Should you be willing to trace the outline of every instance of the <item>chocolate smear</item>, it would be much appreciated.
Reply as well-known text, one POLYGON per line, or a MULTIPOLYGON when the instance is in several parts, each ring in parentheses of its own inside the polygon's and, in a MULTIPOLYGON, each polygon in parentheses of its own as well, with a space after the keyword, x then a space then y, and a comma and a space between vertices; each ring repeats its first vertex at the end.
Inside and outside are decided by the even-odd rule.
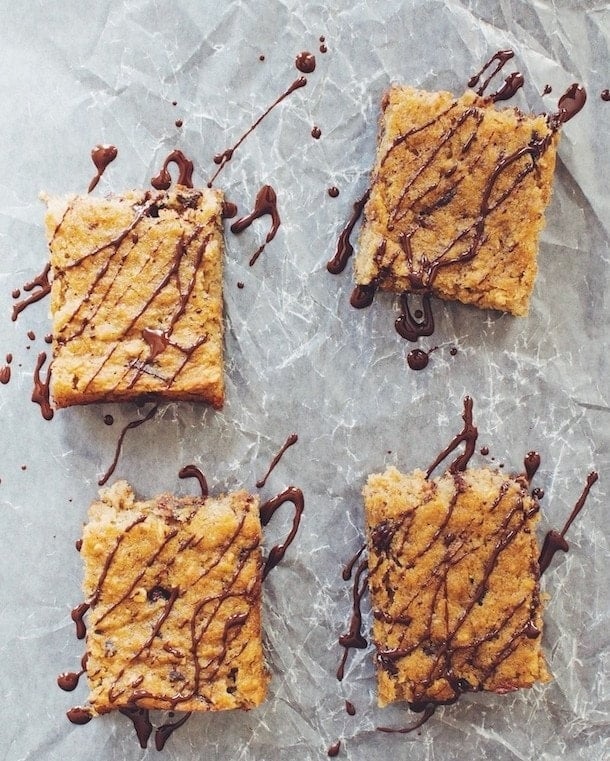
POLYGON ((115 160, 118 154, 118 151, 116 147, 112 145, 96 145, 91 152, 91 157, 97 171, 96 175, 92 179, 88 187, 88 193, 91 193, 98 183, 109 164, 115 160))

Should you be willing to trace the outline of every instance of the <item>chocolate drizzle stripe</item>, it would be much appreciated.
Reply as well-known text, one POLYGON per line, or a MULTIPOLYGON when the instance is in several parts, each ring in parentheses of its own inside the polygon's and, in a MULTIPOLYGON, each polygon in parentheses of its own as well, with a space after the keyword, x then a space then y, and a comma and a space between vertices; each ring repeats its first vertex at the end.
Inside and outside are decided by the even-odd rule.
POLYGON ((202 499, 208 498, 209 491, 207 481, 202 471, 196 466, 191 464, 183 467, 178 474, 180 479, 195 478, 198 482, 200 487, 202 499))
POLYGON ((47 359, 47 352, 41 352, 38 356, 34 372, 34 386, 31 397, 32 402, 39 404, 43 418, 49 421, 54 417, 54 412, 50 402, 50 383, 52 370, 49 366, 44 381, 41 377, 41 370, 47 359))
POLYGON ((23 291, 32 292, 30 296, 14 304, 12 312, 12 321, 16 321, 21 312, 30 305, 37 302, 50 293, 51 289, 51 284, 49 280, 50 268, 50 264, 47 263, 41 273, 32 280, 28 282, 23 286, 23 291))
POLYGON ((298 440, 298 435, 295 433, 289 435, 284 443, 272 460, 264 476, 256 482, 257 488, 261 488, 265 485, 268 478, 272 472, 279 463, 282 457, 288 448, 294 445, 298 440))
POLYGON ((360 649, 367 647, 368 643, 362 632, 362 619, 361 602, 367 588, 368 578, 368 561, 365 559, 359 564, 355 574, 352 589, 352 614, 349 627, 348 632, 339 636, 339 643, 344 649, 342 657, 336 673, 337 680, 342 681, 344 677, 344 672, 349 650, 353 648, 360 649))
POLYGON ((464 397, 464 411, 462 417, 464 421, 464 426, 462 430, 439 455, 427 470, 426 476, 428 479, 438 465, 462 443, 465 443, 465 450, 463 454, 457 457, 455 461, 449 466, 449 472, 454 474, 465 469, 470 459, 475 451, 478 434, 478 429, 474 426, 472 413, 473 407, 473 402, 471 397, 464 397))
POLYGON ((345 268, 349 259, 352 255, 354 250, 350 241, 350 237, 356 224, 360 218, 370 195, 370 188, 368 188, 360 199, 353 204, 353 211, 340 235, 334 256, 327 264, 327 270, 332 274, 340 274, 345 268))
POLYGON ((254 210, 249 214, 235 221, 231 226, 231 232, 238 234, 242 232, 246 229, 256 220, 268 214, 271 218, 271 227, 266 237, 264 242, 255 252, 249 260, 249 265, 252 267, 265 247, 275 236, 280 226, 281 222, 277 206, 277 197, 273 188, 269 185, 264 185, 259 191, 256 197, 254 210))
POLYGON ((179 150, 173 150, 166 158, 158 175, 152 178, 151 183, 154 188, 158 190, 166 190, 170 188, 172 181, 171 175, 168 170, 169 164, 174 163, 178 168, 179 173, 176 184, 192 189, 193 185, 192 176, 194 167, 192 162, 179 150))
POLYGON ((120 456, 124 439, 128 431, 138 427, 154 417, 158 410, 158 405, 151 408, 144 418, 131 421, 125 425, 119 436, 115 450, 115 453, 112 461, 109 467, 105 473, 98 481, 98 485, 102 486, 106 483, 114 472, 120 456))
POLYGON ((283 94, 278 97, 242 135, 235 144, 228 148, 223 152, 214 156, 214 161, 218 166, 218 168, 208 183, 208 187, 212 187, 213 183, 229 161, 233 158, 234 152, 275 107, 280 104, 283 100, 296 90, 303 87, 308 83, 306 77, 298 77, 283 94))
POLYGON ((283 558, 288 548, 293 541, 297 534, 304 509, 304 498, 301 490, 294 487, 289 487, 273 498, 265 502, 260 508, 260 512, 261 522, 264 526, 268 524, 278 508, 287 502, 291 502, 294 507, 294 514, 291 528, 285 540, 281 543, 272 547, 266 560, 263 569, 262 578, 265 579, 269 573, 283 558))

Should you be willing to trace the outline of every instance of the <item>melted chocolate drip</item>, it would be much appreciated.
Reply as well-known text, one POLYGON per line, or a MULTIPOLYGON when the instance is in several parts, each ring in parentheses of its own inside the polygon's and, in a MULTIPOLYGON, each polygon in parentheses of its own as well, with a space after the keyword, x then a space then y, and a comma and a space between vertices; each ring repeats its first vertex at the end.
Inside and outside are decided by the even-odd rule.
POLYGON ((16 321, 19 314, 30 305, 40 300, 51 292, 51 284, 49 280, 50 264, 47 263, 43 271, 32 280, 24 284, 23 289, 27 292, 32 292, 29 297, 15 304, 12 311, 12 321, 16 321))
POLYGON ((602 100, 607 102, 610 101, 610 91, 609 89, 605 89, 601 92, 600 96, 602 100))
POLYGON ((381 727, 377 727, 378 731, 386 733, 400 733, 402 734, 409 733, 419 728, 429 720, 434 714, 438 704, 432 702, 428 702, 421 706, 421 704, 410 704, 411 711, 419 708, 422 713, 421 718, 417 720, 412 724, 406 727, 401 728, 381 727))
POLYGON ((265 485, 268 478, 271 473, 280 461, 283 455, 289 447, 293 446, 298 440, 298 435, 295 433, 289 435, 285 442, 277 454, 276 454, 263 478, 258 480, 256 483, 257 488, 261 488, 265 485))
POLYGON ((539 500, 543 498, 545 493, 543 489, 537 487, 532 490, 532 496, 535 498, 539 500))
POLYGON ((152 732, 153 727, 150 721, 150 714, 148 709, 144 709, 135 706, 131 707, 123 707, 118 709, 120 713, 128 717, 132 722, 142 750, 147 747, 148 740, 152 732))
POLYGON ((254 264, 266 246, 275 236, 280 226, 281 222, 277 207, 277 198, 274 189, 269 185, 264 185, 259 191, 256 197, 254 210, 249 214, 235 221, 231 226, 231 231, 235 234, 239 234, 251 225, 253 221, 267 215, 271 216, 272 225, 270 230, 267 234, 265 241, 255 252, 249 261, 250 267, 254 264))
POLYGON ((348 221, 340 235, 334 257, 327 263, 327 270, 332 274, 340 274, 345 268, 349 259, 352 255, 354 250, 350 240, 351 234, 362 213, 370 194, 370 187, 360 199, 353 204, 353 211, 348 221))
POLYGON ((296 56, 295 63, 296 68, 301 72, 306 74, 310 74, 315 70, 316 66, 316 61, 315 56, 307 51, 302 51, 296 56))
POLYGON ((105 425, 110 426, 114 424, 114 418, 111 414, 108 414, 104 415, 103 421, 105 425))
POLYGON ((128 431, 138 427, 152 418, 158 410, 158 405, 151 408, 144 418, 134 420, 125 425, 120 434, 117 443, 113 459, 109 467, 103 476, 98 481, 98 485, 102 486, 105 484, 114 472, 120 456, 124 439, 128 431))
POLYGON ((184 725, 191 715, 191 712, 187 712, 178 720, 174 722, 164 724, 157 728, 155 732, 155 747, 157 751, 163 750, 168 739, 177 729, 184 725))
POLYGON ((223 201, 222 208, 222 219, 232 218, 237 215, 237 206, 235 203, 228 201, 223 201))
POLYGON ((318 126, 314 126, 311 131, 311 136, 316 140, 320 138, 322 133, 320 128, 318 126))
POLYGON ((513 97, 516 93, 524 84, 524 78, 522 74, 518 72, 514 72, 507 76, 503 85, 498 91, 490 96, 490 97, 493 102, 504 101, 513 97))
POLYGON ((413 349, 407 356, 407 363, 410 368, 417 371, 425 369, 429 362, 429 355, 433 350, 427 352, 420 349, 413 349))
POLYGON ((586 484, 569 517, 560 532, 553 530, 549 531, 545 537, 540 555, 538 561, 541 575, 547 570, 556 552, 560 550, 566 552, 570 549, 568 543, 564 538, 566 533, 571 525, 583 508, 589 493, 593 485, 598 479, 598 473, 592 472, 587 477, 586 484))
POLYGON ((71 723, 78 725, 83 725, 88 723, 93 718, 90 710, 86 708, 82 707, 73 707, 66 713, 67 717, 71 723))
POLYGON ((395 329, 403 338, 411 342, 417 342, 420 337, 426 337, 432 335, 434 331, 434 319, 431 304, 431 293, 424 293, 422 296, 422 315, 420 319, 416 319, 416 313, 411 312, 409 301, 413 298, 413 294, 405 291, 401 296, 401 313, 395 322, 395 329))
POLYGON ((463 442, 465 445, 465 450, 463 454, 457 457, 449 467, 448 471, 453 474, 465 470, 470 459, 475 451, 478 434, 478 429, 474 426, 472 413, 473 407, 473 402, 471 397, 467 396, 464 399, 464 411, 462 417, 464 422, 464 426, 462 430, 439 455, 428 469, 426 475, 428 479, 436 467, 452 452, 463 442))
POLYGON ((339 681, 343 681, 345 666, 350 649, 362 649, 366 648, 368 643, 362 632, 362 620, 361 601, 367 587, 368 577, 368 561, 365 559, 359 563, 358 567, 354 576, 352 591, 352 613, 348 631, 339 637, 339 644, 345 649, 337 670, 336 676, 339 681))
POLYGON ((549 116, 549 124, 553 129, 557 129, 578 114, 585 104, 587 97, 585 89, 577 83, 573 83, 559 99, 557 112, 549 116))
POLYGON ((524 459, 524 463, 525 471, 528 482, 531 482, 539 468, 541 463, 541 459, 540 454, 534 451, 529 451, 524 459))
POLYGON ((77 639, 84 639, 86 635, 86 626, 84 622, 84 616, 90 608, 90 604, 86 602, 83 602, 71 611, 71 617, 76 626, 76 635, 77 639))
POLYGON ((342 577, 344 581, 348 581, 352 578, 353 570, 355 566, 362 554, 366 550, 366 546, 364 543, 359 549, 343 568, 342 573, 342 577))
POLYGON ((11 370, 10 365, 8 362, 6 365, 0 368, 0 383, 5 385, 10 382, 11 374, 11 370))
POLYGON ((218 168, 208 183, 208 187, 212 187, 213 183, 225 166, 232 158, 235 151, 263 120, 273 109, 294 91, 305 86, 307 83, 306 77, 300 77, 292 83, 289 88, 266 109, 263 113, 246 131, 233 146, 229 147, 223 152, 214 156, 214 163, 218 165, 218 168))
POLYGON ((476 74, 471 77, 467 84, 469 88, 474 88, 479 82, 488 69, 495 63, 497 64, 493 70, 476 91, 479 96, 483 95, 489 84, 498 72, 504 67, 506 63, 514 57, 514 51, 510 49, 497 51, 483 66, 476 74))
POLYGON ((45 352, 41 352, 38 356, 36 366, 34 372, 34 386, 31 397, 32 402, 39 404, 43 418, 50 421, 55 415, 50 403, 50 390, 49 392, 51 373, 51 368, 48 369, 44 381, 41 377, 40 372, 42 367, 47 360, 47 356, 45 352))
POLYGON ((378 286, 374 282, 369 284, 363 285, 358 284, 354 288, 350 296, 350 305, 357 309, 361 309, 366 308, 372 304, 378 286))
POLYGON ((327 191, 329 196, 333 198, 334 198, 338 197, 340 193, 339 189, 335 186, 330 186, 327 191))
POLYGON ((304 498, 301 490, 294 487, 289 487, 273 498, 265 502, 260 508, 260 516, 262 525, 266 526, 280 506, 287 502, 292 502, 295 509, 292 526, 284 542, 271 548, 263 569, 262 578, 265 579, 270 571, 281 561, 297 533, 304 508, 304 498))
POLYGON ((97 172, 91 181, 88 187, 88 193, 92 192, 97 185, 99 181, 109 164, 113 162, 116 159, 118 152, 116 147, 111 145, 98 145, 91 150, 91 158, 96 168, 97 172))
POLYGON ((183 467, 179 472, 179 478, 183 479, 190 478, 195 478, 199 484, 202 498, 207 498, 209 494, 207 481, 201 470, 193 464, 191 464, 183 467))
POLYGON ((180 150, 173 150, 167 157, 164 162, 159 174, 152 178, 151 183, 154 188, 158 190, 167 190, 171 186, 172 180, 168 168, 169 164, 173 163, 178 167, 179 173, 177 184, 189 188, 193 188, 192 176, 193 170, 193 162, 188 159, 180 150))
POLYGON ((80 678, 86 671, 86 667, 88 656, 87 652, 81 659, 81 670, 78 672, 65 672, 59 675, 57 679, 57 683, 60 688, 65 691, 74 691, 78 685, 80 678))
POLYGON ((348 715, 353 716, 356 714, 356 709, 354 705, 351 701, 347 700, 345 702, 345 709, 348 715))
POLYGON ((337 740, 332 744, 329 747, 327 751, 327 757, 337 757, 339 754, 341 746, 341 740, 337 740))

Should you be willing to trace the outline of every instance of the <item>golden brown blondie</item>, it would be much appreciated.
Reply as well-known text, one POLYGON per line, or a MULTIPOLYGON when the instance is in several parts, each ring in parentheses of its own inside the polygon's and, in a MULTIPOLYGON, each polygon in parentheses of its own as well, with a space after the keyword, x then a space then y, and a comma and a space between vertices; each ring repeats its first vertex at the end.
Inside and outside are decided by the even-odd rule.
POLYGON ((497 109, 490 98, 481 97, 470 91, 458 98, 447 92, 428 92, 395 85, 384 96, 375 166, 355 263, 356 284, 398 292, 427 292, 443 298, 522 315, 527 312, 536 274, 538 237, 544 224, 544 211, 549 201, 559 132, 550 126, 545 116, 527 116, 515 108, 497 109))
POLYGON ((484 690, 503 693, 550 679, 541 650, 542 625, 537 543, 534 531, 538 520, 538 502, 528 494, 525 476, 509 476, 487 469, 468 469, 430 479, 420 470, 404 475, 391 466, 385 473, 370 476, 364 490, 369 560, 369 585, 373 606, 379 705, 405 699, 415 708, 431 703, 450 703, 466 690, 484 690))
POLYGON ((80 549, 85 564, 84 591, 88 605, 86 671, 90 689, 89 699, 91 714, 102 714, 113 709, 129 707, 199 711, 254 708, 264 700, 269 679, 263 656, 261 636, 261 528, 257 498, 242 491, 214 498, 161 496, 145 502, 137 502, 129 485, 122 480, 100 494, 100 498, 91 505, 80 549))
POLYGON ((222 321, 222 192, 193 189, 178 185, 168 191, 135 191, 107 198, 80 196, 47 199, 46 229, 52 269, 53 358, 51 376, 51 393, 56 407, 95 402, 132 400, 147 394, 169 399, 204 401, 221 408, 224 399, 222 321))

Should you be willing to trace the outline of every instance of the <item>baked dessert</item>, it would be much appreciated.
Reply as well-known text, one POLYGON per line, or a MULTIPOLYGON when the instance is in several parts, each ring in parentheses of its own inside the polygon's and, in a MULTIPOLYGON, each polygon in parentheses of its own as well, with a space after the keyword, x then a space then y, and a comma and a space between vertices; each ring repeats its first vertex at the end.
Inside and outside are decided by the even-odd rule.
POLYGON ((91 505, 80 548, 85 566, 83 589, 87 603, 86 672, 90 689, 89 710, 92 716, 123 708, 211 711, 240 708, 249 709, 264 701, 269 678, 264 661, 261 637, 261 528, 257 498, 242 491, 214 498, 162 496, 140 503, 127 483, 122 480, 100 493, 100 499, 91 505))
POLYGON ((175 400, 202 401, 221 408, 224 396, 222 332, 222 193, 212 189, 199 190, 177 185, 165 192, 138 190, 103 199, 89 196, 47 197, 46 229, 52 270, 53 357, 50 390, 56 407, 103 401, 126 401, 149 395, 175 400))
POLYGON ((458 99, 448 92, 433 93, 395 85, 384 95, 375 166, 355 263, 355 277, 357 286, 406 293, 431 293, 439 297, 520 315, 527 313, 537 269, 538 238, 544 223, 544 212, 550 197, 559 133, 544 116, 527 116, 515 108, 496 109, 493 100, 468 91, 458 99))
POLYGON ((487 469, 454 470, 431 480, 419 469, 405 476, 391 466, 385 473, 370 476, 364 489, 370 589, 373 607, 373 638, 375 643, 379 705, 405 699, 418 711, 428 704, 451 703, 467 690, 484 690, 503 693, 550 680, 541 650, 542 623, 537 544, 535 534, 539 505, 528 493, 526 476, 509 476, 487 469))

